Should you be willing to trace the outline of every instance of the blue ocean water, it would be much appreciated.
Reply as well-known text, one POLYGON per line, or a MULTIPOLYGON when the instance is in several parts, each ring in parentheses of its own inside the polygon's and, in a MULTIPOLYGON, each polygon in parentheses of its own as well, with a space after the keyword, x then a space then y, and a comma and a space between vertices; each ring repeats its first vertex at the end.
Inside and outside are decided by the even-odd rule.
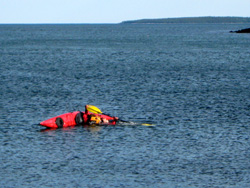
POLYGON ((177 24, 107 25, 0 25, 0 88, 0 179, 1 187, 156 187, 221 187, 250 187, 250 35, 230 33, 228 31, 246 28, 250 25, 236 24, 177 24), (126 125, 98 127, 78 127, 48 131, 36 124, 44 120, 70 111, 83 110, 86 103, 98 106, 103 111, 129 121, 156 124, 151 127, 135 125, 126 125))

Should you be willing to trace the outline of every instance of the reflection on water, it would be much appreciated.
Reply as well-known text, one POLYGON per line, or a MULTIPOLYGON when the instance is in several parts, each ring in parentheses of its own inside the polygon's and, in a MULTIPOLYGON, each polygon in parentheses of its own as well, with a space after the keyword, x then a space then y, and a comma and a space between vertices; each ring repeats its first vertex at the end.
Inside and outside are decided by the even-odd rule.
MULTIPOLYGON (((56 129, 50 128, 44 128, 39 131, 41 132, 55 132, 59 131, 68 132, 74 132, 71 130, 74 130, 78 127, 79 127, 81 126, 77 126, 75 127, 69 127, 57 129, 55 128, 56 129)), ((86 126, 82 126, 83 127, 87 130, 91 132, 99 132, 101 130, 101 126, 93 125, 84 125, 86 126)))

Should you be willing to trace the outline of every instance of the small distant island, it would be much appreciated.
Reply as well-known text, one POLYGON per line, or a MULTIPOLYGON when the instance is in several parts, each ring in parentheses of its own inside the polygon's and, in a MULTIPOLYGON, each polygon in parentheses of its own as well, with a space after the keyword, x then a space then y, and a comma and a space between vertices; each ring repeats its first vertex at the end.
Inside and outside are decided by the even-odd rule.
POLYGON ((181 18, 170 18, 152 19, 144 19, 136 20, 124 21, 120 23, 123 24, 182 24, 184 23, 189 24, 198 23, 211 24, 236 23, 234 24, 239 23, 250 24, 250 17, 185 17, 181 18))

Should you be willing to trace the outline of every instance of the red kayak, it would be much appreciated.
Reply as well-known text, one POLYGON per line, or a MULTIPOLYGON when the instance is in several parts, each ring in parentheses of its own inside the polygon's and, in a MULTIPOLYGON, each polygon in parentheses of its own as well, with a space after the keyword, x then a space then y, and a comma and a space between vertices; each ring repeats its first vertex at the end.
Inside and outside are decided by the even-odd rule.
POLYGON ((60 115, 41 122, 40 125, 44 126, 48 128, 61 128, 79 125, 90 125, 94 124, 101 125, 115 125, 118 119, 117 117, 112 117, 108 115, 92 113, 91 112, 87 112, 75 111, 76 112, 71 112, 60 115))

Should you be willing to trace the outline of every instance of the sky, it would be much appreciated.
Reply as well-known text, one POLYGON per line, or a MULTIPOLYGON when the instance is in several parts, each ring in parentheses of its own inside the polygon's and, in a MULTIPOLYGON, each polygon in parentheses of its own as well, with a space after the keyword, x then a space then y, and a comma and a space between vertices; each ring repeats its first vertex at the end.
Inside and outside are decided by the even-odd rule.
POLYGON ((211 16, 231 16, 250 17, 250 0, 0 0, 0 23, 118 23, 129 20, 135 20, 147 18, 169 18, 188 17, 211 16))

